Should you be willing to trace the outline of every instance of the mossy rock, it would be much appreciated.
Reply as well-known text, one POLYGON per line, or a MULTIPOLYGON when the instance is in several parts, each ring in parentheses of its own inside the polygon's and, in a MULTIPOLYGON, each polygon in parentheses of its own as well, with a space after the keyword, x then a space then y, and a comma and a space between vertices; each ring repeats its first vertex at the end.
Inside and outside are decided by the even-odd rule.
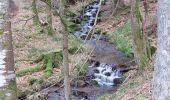
POLYGON ((41 65, 37 64, 39 65, 37 65, 33 67, 27 68, 17 71, 16 70, 16 75, 19 77, 29 74, 31 74, 31 73, 40 71, 44 69, 41 65))
MULTIPOLYGON (((62 49, 55 49, 57 50, 48 51, 50 52, 45 52, 41 54, 40 55, 34 62, 37 63, 43 62, 41 64, 37 64, 36 66, 20 70, 16 72, 16 75, 19 77, 29 74, 31 74, 35 72, 40 72, 38 71, 44 70, 45 76, 49 77, 50 76, 53 74, 53 68, 58 68, 61 64, 63 60, 63 54, 62 49)), ((71 46, 68 50, 70 54, 74 54, 79 48, 78 46, 71 46)), ((83 48, 81 46, 80 50, 81 48, 81 52, 83 48)))
POLYGON ((41 58, 43 62, 43 66, 45 67, 45 71, 43 72, 45 72, 45 76, 49 77, 50 76, 51 76, 53 72, 53 68, 59 67, 61 62, 62 62, 63 58, 62 50, 55 50, 53 51, 52 51, 42 54, 41 58))

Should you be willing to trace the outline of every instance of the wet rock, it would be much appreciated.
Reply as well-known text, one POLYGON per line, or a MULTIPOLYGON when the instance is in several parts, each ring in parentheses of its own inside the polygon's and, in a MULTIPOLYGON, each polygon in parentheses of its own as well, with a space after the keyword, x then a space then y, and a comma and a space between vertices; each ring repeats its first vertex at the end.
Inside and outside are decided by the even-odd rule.
POLYGON ((79 37, 84 40, 85 40, 87 36, 86 34, 83 34, 79 37))
POLYGON ((102 73, 106 71, 106 69, 104 69, 100 72, 102 73))
POLYGON ((123 80, 121 78, 117 78, 112 81, 116 84, 114 85, 121 84, 123 80))
POLYGON ((85 92, 77 90, 73 90, 72 93, 74 96, 79 97, 76 99, 84 99, 82 98, 87 99, 88 98, 88 94, 85 92))
POLYGON ((103 75, 110 76, 111 76, 111 73, 109 72, 105 72, 105 74, 103 75))
POLYGON ((94 20, 90 21, 89 21, 88 25, 89 23, 89 26, 93 26, 94 24, 94 20))
POLYGON ((98 61, 96 61, 95 64, 96 67, 100 66, 100 62, 98 61))
POLYGON ((78 24, 81 24, 81 21, 82 19, 78 17, 77 18, 71 19, 71 22, 78 24))
POLYGON ((116 70, 117 69, 114 65, 114 67, 112 67, 112 71, 116 70))
POLYGON ((124 65, 119 65, 118 68, 121 72, 126 72, 130 70, 128 66, 124 65))
POLYGON ((93 80, 90 81, 90 84, 94 86, 98 86, 98 81, 93 79, 93 80))
POLYGON ((60 93, 51 93, 49 94, 48 95, 48 100, 65 100, 64 97, 65 96, 60 93))
POLYGON ((95 72, 93 73, 99 73, 101 72, 97 69, 92 70, 95 72))

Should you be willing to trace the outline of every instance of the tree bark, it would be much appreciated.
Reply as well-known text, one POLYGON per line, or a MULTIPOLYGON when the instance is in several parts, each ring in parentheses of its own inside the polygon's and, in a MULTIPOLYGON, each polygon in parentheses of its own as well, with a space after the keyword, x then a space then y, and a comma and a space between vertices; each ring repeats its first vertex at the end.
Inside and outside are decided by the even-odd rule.
POLYGON ((10 0, 4 1, 3 0, 4 5, 3 9, 0 10, 5 12, 5 11, 6 8, 6 13, 5 13, 4 20, 2 23, 0 21, 0 27, 3 26, 3 30, 1 34, 0 32, 0 100, 17 100, 17 90, 15 78, 14 65, 13 47, 12 42, 12 33, 11 29, 10 14, 7 9, 8 8, 10 7, 9 5, 10 0))
POLYGON ((52 8, 51 10, 52 6, 52 1, 50 0, 48 0, 48 2, 50 5, 51 6, 47 5, 47 20, 48 24, 47 29, 49 35, 53 35, 54 30, 53 32, 52 21, 52 8))
POLYGON ((153 100, 170 100, 170 6, 170 0, 158 0, 158 13, 157 11, 158 18, 157 16, 158 22, 158 31, 157 36, 158 36, 157 40, 157 44, 156 61, 154 71, 153 89, 153 100))
MULTIPOLYGON (((65 31, 61 34, 63 34, 63 65, 64 69, 63 67, 64 79, 64 91, 65 89, 64 93, 65 91, 65 96, 66 100, 71 100, 72 99, 71 96, 70 80, 69 73, 69 67, 68 52, 68 36, 67 27, 63 21, 61 21, 63 25, 63 31, 65 31)), ((60 15, 63 16, 64 14, 64 10, 65 6, 64 8, 65 4, 65 0, 60 0, 60 15)))
POLYGON ((41 25, 41 23, 39 19, 37 8, 36 4, 37 0, 33 0, 32 5, 32 10, 34 14, 33 20, 33 24, 38 27, 42 26, 41 25))
POLYGON ((132 32, 133 42, 134 54, 137 65, 138 65, 142 70, 145 65, 146 67, 147 60, 147 56, 145 52, 144 47, 145 46, 143 41, 142 28, 142 18, 139 8, 139 2, 141 1, 137 0, 131 0, 131 24, 132 32))

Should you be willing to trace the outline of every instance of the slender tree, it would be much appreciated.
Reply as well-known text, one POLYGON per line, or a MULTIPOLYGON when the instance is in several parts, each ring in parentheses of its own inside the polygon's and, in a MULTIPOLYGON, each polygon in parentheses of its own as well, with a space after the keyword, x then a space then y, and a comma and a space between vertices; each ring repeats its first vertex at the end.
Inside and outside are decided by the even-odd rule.
MULTIPOLYGON (((71 95, 70 82, 69 71, 69 67, 68 52, 68 39, 67 24, 66 26, 65 22, 62 22, 65 20, 62 21, 61 21, 63 24, 63 33, 62 31, 63 37, 63 68, 64 78, 64 82, 65 96, 66 100, 71 100, 71 95)), ((60 16, 64 16, 65 4, 66 1, 64 0, 60 0, 60 16)), ((59 18, 62 20, 61 17, 59 18)))
MULTIPOLYGON (((67 0, 62 0, 58 1, 59 0, 55 0, 52 2, 56 1, 55 3, 59 3, 60 4, 53 5, 54 9, 55 9, 53 13, 55 17, 56 16, 58 16, 59 17, 61 22, 63 26, 63 32, 62 30, 63 38, 63 67, 61 69, 64 74, 64 86, 65 96, 66 100, 70 100, 72 99, 71 95, 70 80, 69 71, 69 67, 68 52, 68 29, 66 21, 64 18, 65 7, 66 1, 67 0), (58 11, 54 8, 59 8, 59 11, 58 11)), ((52 4, 50 4, 44 0, 40 0, 42 1, 46 3, 46 4, 50 6, 52 4)))
MULTIPOLYGON (((11 1, 13 0, 1 0, 1 4, 2 3, 4 7, 0 10, 1 11, 5 12, 4 17, 3 16, 4 20, 3 22, 0 22, 3 25, 0 25, 0 27, 2 27, 0 35, 0 100, 17 100, 17 90, 15 78, 14 65, 14 59, 13 52, 12 39, 11 22, 10 20, 11 16, 10 16, 12 12, 9 12, 13 10, 9 7, 13 7, 11 5, 11 1)), ((0 15, 2 15, 1 13, 0 15)))
POLYGON ((170 6, 170 0, 158 0, 158 13, 157 11, 158 29, 157 36, 158 36, 157 40, 157 44, 156 61, 154 71, 153 91, 153 100, 170 100, 170 6))
POLYGON ((143 19, 140 12, 139 4, 140 0, 131 0, 131 25, 132 31, 133 43, 134 53, 135 59, 139 67, 140 65, 140 68, 143 68, 145 65, 146 67, 147 59, 148 61, 147 54, 145 51, 145 47, 143 39, 144 38, 142 32, 142 25, 143 19))
POLYGON ((32 3, 32 10, 34 14, 33 20, 33 24, 36 26, 40 27, 41 25, 41 23, 39 19, 37 7, 36 2, 37 4, 37 0, 33 0, 32 3))
POLYGON ((47 31, 49 35, 53 35, 53 32, 55 32, 53 31, 53 25, 52 25, 52 8, 51 7, 52 7, 52 0, 48 0, 48 3, 49 5, 47 5, 47 22, 48 22, 47 31), (50 5, 50 6, 49 6, 50 5))

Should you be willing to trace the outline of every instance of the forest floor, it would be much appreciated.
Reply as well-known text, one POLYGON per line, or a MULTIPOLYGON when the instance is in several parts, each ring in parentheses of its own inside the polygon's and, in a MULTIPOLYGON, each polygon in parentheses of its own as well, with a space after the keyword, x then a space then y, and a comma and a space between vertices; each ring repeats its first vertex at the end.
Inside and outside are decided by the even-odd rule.
MULTIPOLYGON (((31 7, 31 1, 29 0, 16 0, 16 1, 20 8, 18 15, 14 18, 12 19, 13 25, 12 29, 13 29, 14 50, 15 58, 15 65, 16 71, 18 71, 29 67, 33 67, 37 65, 38 64, 32 61, 38 56, 39 53, 46 52, 56 49, 62 49, 62 36, 60 33, 61 29, 61 25, 59 19, 55 17, 55 19, 53 16, 53 23, 55 31, 55 35, 54 36, 50 36, 46 33, 42 33, 38 29, 33 26, 32 17, 33 15, 31 7)), ((143 74, 138 74, 137 70, 132 70, 126 73, 125 75, 126 77, 124 81, 119 87, 117 91, 117 92, 109 94, 105 94, 98 99, 103 100, 151 100, 152 90, 152 80, 153 66, 154 56, 148 65, 145 69, 144 68, 143 74)), ((100 18, 101 22, 98 23, 96 27, 109 34, 111 34, 119 27, 121 27, 130 20, 130 10, 129 8, 125 9, 118 9, 118 10, 114 15, 110 16, 111 12, 110 11, 111 7, 111 3, 108 2, 105 6, 102 6, 100 18)), ((29 81, 34 77, 35 78, 42 78, 43 76, 44 71, 41 71, 32 73, 19 77, 17 77, 17 83, 20 90, 24 90, 26 86, 30 89, 29 85, 29 81)), ((155 24, 156 3, 154 2, 150 2, 149 5, 149 15, 150 21, 147 22, 148 27, 155 24)), ((70 68, 74 69, 73 68, 76 62, 77 61, 83 59, 81 56, 84 53, 80 53, 75 55, 70 55, 70 68)), ((53 75, 46 80, 50 82, 53 80, 60 79, 60 75, 61 73, 59 68, 54 68, 53 73, 53 75)), ((45 10, 43 6, 46 6, 43 4, 39 4, 41 5, 40 18, 42 22, 46 20, 46 15, 44 14, 45 10), (41 11, 44 10, 44 12, 41 11)), ((77 3, 76 5, 70 6, 70 9, 75 11, 77 10, 83 5, 87 4, 88 3, 81 4, 83 3, 77 3)), ((155 35, 156 31, 151 31, 150 36, 151 40, 154 42, 152 46, 155 46, 155 35)), ((73 37, 69 37, 71 41, 70 40, 70 45, 74 45, 77 44, 74 39, 73 37)), ((143 7, 141 2, 141 11, 144 12, 144 11, 143 7)), ((152 26, 150 30, 154 30, 152 26)))

